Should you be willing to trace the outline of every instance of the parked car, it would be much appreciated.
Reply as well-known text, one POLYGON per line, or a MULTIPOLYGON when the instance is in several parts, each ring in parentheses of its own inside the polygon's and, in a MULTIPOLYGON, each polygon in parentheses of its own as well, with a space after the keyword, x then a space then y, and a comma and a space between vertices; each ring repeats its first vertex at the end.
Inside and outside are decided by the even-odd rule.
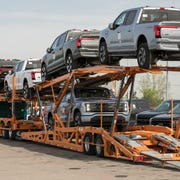
POLYGON ((23 94, 25 98, 29 98, 32 96, 33 92, 33 86, 36 84, 41 82, 41 72, 40 65, 41 67, 40 59, 30 59, 22 61, 21 61, 17 63, 13 70, 8 73, 5 77, 4 82, 4 92, 6 97, 8 97, 11 95, 14 85, 13 84, 14 75, 16 78, 16 84, 15 84, 17 93, 18 92, 23 93, 23 94))
MULTIPOLYGON (((145 111, 141 112, 136 115, 136 121, 137 125, 149 125, 150 123, 150 119, 155 116, 157 115, 166 113, 170 111, 173 107, 171 107, 171 100, 167 100, 165 101, 164 101, 155 108, 153 110, 145 111)), ((173 102, 174 108, 179 102, 180 104, 180 100, 174 100, 173 102)))
POLYGON ((173 8, 166 8, 144 7, 140 7, 126 10, 117 17, 113 23, 109 24, 108 28, 105 29, 100 32, 99 51, 99 59, 102 64, 112 64, 118 61, 123 57, 130 58, 137 58, 138 65, 142 68, 149 68, 153 65, 159 60, 180 60, 180 22, 180 10, 173 8))
POLYGON ((176 105, 173 109, 173 115, 170 110, 168 113, 162 114, 155 116, 150 119, 150 124, 155 125, 159 125, 164 126, 171 127, 171 117, 173 117, 173 128, 176 129, 178 121, 178 120, 180 117, 180 103, 176 105))
MULTIPOLYGON (((114 114, 115 104, 117 100, 113 93, 108 89, 103 87, 91 87, 87 88, 75 88, 71 95, 71 91, 69 90, 63 98, 63 99, 58 109, 58 112, 61 116, 62 120, 66 123, 69 117, 70 119, 71 125, 79 126, 80 125, 85 125, 100 126, 100 122, 101 112, 100 108, 101 100, 102 99, 103 109, 102 107, 103 114, 102 112, 103 126, 106 127, 110 127, 114 114), (71 107, 71 103, 72 101, 72 105, 71 107)), ((127 101, 121 101, 119 109, 119 111, 117 123, 117 127, 120 129, 124 128, 128 125, 129 115, 129 110, 127 101)), ((52 129, 54 125, 54 123, 52 113, 54 107, 54 103, 50 104, 46 108, 45 121, 49 124, 49 128, 52 129)))
POLYGON ((130 125, 135 125, 136 123, 136 115, 141 112, 144 111, 149 110, 151 109, 149 104, 147 100, 143 99, 132 99, 131 102, 131 108, 130 121, 130 125))
POLYGON ((91 31, 83 30, 85 31, 74 29, 65 32, 60 35, 55 39, 50 48, 47 48, 47 52, 42 59, 41 68, 42 79, 43 81, 46 79, 50 78, 50 76, 59 74, 63 74, 67 72, 71 72, 73 68, 74 69, 79 67, 83 67, 88 63, 90 64, 97 63, 98 59, 98 49, 99 35, 99 31, 95 30, 89 30, 91 31))

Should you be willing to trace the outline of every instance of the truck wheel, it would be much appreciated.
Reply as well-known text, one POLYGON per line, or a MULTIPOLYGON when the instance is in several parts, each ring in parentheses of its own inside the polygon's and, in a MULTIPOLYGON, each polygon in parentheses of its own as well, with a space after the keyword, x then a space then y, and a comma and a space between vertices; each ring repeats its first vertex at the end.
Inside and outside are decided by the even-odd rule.
MULTIPOLYGON (((9 131, 7 130, 2 129, 2 138, 5 139, 9 139, 9 131)), ((8 126, 3 126, 3 128, 8 128, 8 126)))
POLYGON ((72 72, 72 70, 78 68, 77 60, 74 60, 72 54, 70 53, 68 53, 66 57, 66 68, 68 73, 72 72))
POLYGON ((84 150, 85 154, 92 155, 96 154, 95 153, 95 146, 91 144, 88 143, 92 143, 92 134, 90 133, 86 133, 84 139, 84 150))
POLYGON ((47 78, 47 72, 46 65, 44 64, 42 64, 41 71, 41 79, 43 83, 47 78))
POLYGON ((137 51, 137 59, 139 67, 142 68, 148 69, 151 68, 152 56, 152 52, 149 51, 148 46, 146 42, 144 42, 140 44, 137 51))
POLYGON ((102 157, 104 156, 104 150, 103 143, 104 145, 102 138, 102 136, 101 135, 97 135, 95 139, 95 144, 96 144, 95 148, 96 154, 97 156, 102 157))
POLYGON ((23 94, 24 98, 31 98, 31 90, 28 85, 27 81, 25 81, 23 85, 23 94))
POLYGON ((76 126, 80 126, 82 124, 81 119, 81 114, 78 110, 76 113, 75 111, 74 118, 74 125, 76 126))
POLYGON ((4 90, 5 98, 9 98, 11 93, 9 90, 8 85, 8 83, 6 81, 4 85, 4 90))
POLYGON ((49 130, 53 130, 54 128, 54 120, 52 116, 49 116, 48 121, 48 128, 49 130))
POLYGON ((99 52, 99 60, 101 64, 108 64, 108 55, 107 46, 105 42, 104 41, 100 43, 99 52))

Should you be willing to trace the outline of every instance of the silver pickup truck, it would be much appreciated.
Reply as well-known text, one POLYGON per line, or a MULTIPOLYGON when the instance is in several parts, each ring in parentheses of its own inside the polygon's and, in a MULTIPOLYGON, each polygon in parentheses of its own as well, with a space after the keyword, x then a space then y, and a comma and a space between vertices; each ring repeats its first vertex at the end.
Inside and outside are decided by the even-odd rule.
POLYGON ((167 8, 142 7, 126 10, 117 17, 113 23, 109 24, 108 28, 105 29, 100 32, 99 51, 99 61, 103 64, 110 64, 117 63, 120 59, 124 57, 129 58, 137 58, 138 63, 139 67, 149 69, 153 65, 155 65, 158 60, 180 60, 180 10, 173 8, 167 8))

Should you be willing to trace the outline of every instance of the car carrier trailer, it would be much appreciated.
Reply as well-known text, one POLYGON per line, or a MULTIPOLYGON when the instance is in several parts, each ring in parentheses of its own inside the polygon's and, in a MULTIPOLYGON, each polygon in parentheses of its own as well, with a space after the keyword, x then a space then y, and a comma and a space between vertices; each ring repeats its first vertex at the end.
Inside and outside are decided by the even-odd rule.
MULTIPOLYGON (((171 128, 159 126, 139 126, 129 127, 124 131, 118 132, 116 128, 117 117, 120 100, 128 89, 130 89, 130 95, 129 99, 131 100, 134 84, 136 74, 145 73, 153 73, 158 74, 164 71, 180 71, 180 67, 154 67, 150 70, 142 69, 138 67, 130 67, 108 66, 101 65, 97 66, 77 69, 68 74, 66 74, 51 80, 47 80, 35 86, 36 96, 30 101, 38 102, 38 106, 41 110, 41 115, 37 121, 37 122, 41 122, 41 126, 33 126, 37 128, 28 128, 28 122, 26 129, 19 127, 17 135, 17 129, 13 127, 13 121, 10 128, 11 129, 4 128, 1 122, 1 132, 5 130, 13 132, 22 139, 47 144, 81 152, 91 155, 96 155, 102 157, 108 157, 133 161, 136 162, 146 162, 154 159, 162 162, 163 166, 167 163, 180 168, 180 143, 179 139, 180 133, 180 120, 175 133, 171 128), (101 116, 100 121, 100 127, 86 126, 82 126, 70 127, 69 118, 65 124, 61 117, 57 112, 57 110, 61 102, 63 97, 69 88, 80 87, 84 87, 104 84, 118 79, 121 82, 119 90, 117 103, 114 109, 114 117, 110 128, 108 129, 103 128, 103 120, 101 116), (51 130, 47 128, 47 125, 44 119, 44 115, 42 109, 42 105, 43 99, 47 96, 51 96, 55 105, 53 113, 54 124, 54 128, 51 130), (60 91, 57 97, 55 96, 55 92, 60 86, 60 91), (45 90, 49 88, 51 93, 46 94, 45 90)), ((103 101, 100 106, 103 107, 103 101)), ((12 97, 13 101, 17 100, 12 97)), ((14 92, 12 96, 16 96, 14 92)))

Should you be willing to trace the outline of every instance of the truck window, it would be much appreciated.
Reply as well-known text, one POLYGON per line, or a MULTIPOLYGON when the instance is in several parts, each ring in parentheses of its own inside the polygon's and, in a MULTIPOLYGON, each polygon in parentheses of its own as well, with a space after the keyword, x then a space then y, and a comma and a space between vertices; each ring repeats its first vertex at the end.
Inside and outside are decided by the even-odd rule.
POLYGON ((170 10, 165 10, 155 9, 157 10, 147 9, 149 10, 145 9, 147 10, 143 10, 140 20, 140 23, 147 23, 154 22, 169 21, 180 21, 180 11, 170 10))
POLYGON ((138 10, 133 10, 129 12, 127 16, 127 18, 125 24, 127 25, 131 25, 134 21, 137 11, 138 10))
POLYGON ((120 14, 114 22, 113 24, 114 28, 118 28, 117 27, 124 24, 126 18, 127 12, 122 12, 124 13, 120 14))

